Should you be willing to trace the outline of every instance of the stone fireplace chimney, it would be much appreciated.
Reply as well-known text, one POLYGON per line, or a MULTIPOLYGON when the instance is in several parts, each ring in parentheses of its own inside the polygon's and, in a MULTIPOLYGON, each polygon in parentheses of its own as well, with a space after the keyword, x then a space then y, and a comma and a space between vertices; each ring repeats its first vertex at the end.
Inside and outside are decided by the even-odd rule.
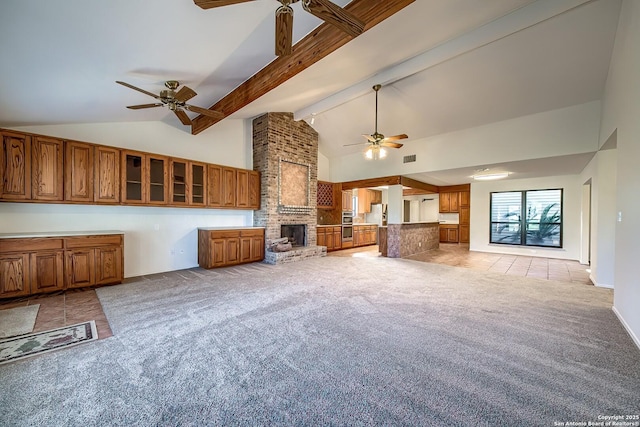
POLYGON ((253 168, 261 173, 261 209, 254 212, 254 226, 265 227, 265 240, 268 249, 271 240, 282 238, 282 225, 306 225, 306 246, 296 248, 290 252, 276 253, 265 251, 265 262, 273 264, 326 255, 326 247, 316 247, 317 206, 317 179, 318 133, 304 121, 294 121, 292 113, 267 113, 253 120, 253 168))

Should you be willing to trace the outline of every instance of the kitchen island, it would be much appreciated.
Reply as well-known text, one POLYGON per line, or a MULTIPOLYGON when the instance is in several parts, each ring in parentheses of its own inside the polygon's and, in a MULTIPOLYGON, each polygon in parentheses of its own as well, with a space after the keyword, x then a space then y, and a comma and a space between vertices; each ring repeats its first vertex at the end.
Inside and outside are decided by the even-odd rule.
POLYGON ((395 258, 401 258, 430 250, 439 248, 439 222, 415 222, 413 223, 391 224, 379 228, 380 232, 380 250, 383 256, 395 258))

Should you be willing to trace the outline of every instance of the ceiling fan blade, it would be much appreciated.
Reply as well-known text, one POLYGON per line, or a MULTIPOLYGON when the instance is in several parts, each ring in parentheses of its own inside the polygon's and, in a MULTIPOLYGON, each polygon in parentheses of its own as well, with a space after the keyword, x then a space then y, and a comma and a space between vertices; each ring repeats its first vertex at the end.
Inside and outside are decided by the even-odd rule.
POLYGON ((393 148, 400 148, 404 145, 403 144, 392 142, 390 142, 386 140, 385 140, 380 143, 381 147, 382 146, 393 148))
POLYGON ((399 134, 401 135, 397 135, 384 138, 385 143, 386 142, 399 140, 403 139, 407 139, 409 137, 405 134, 399 134))
POLYGON ((207 9, 225 6, 240 3, 248 2, 253 0, 194 0, 195 4, 203 9, 207 9))
POLYGON ((162 103, 154 103, 152 104, 144 104, 128 106, 126 108, 137 110, 138 109, 142 109, 158 107, 165 105, 162 103))
POLYGON ((134 86, 122 81, 117 81, 115 82, 131 89, 138 91, 152 97, 156 99, 160 99, 160 96, 134 86))
POLYGON ((178 102, 185 102, 197 95, 197 93, 192 89, 186 86, 182 86, 178 92, 176 93, 175 98, 178 102))
POLYGON ((277 9, 276 13, 275 36, 275 54, 278 56, 286 56, 292 54, 292 45, 293 37, 292 33, 293 27, 293 10, 288 6, 282 6, 277 9))
POLYGON ((370 144, 367 142, 361 142, 359 143, 346 144, 342 145, 345 147, 350 146, 354 146, 359 145, 370 144))
POLYGON ((217 111, 207 109, 187 104, 183 106, 185 109, 210 117, 217 119, 222 119, 225 117, 224 113, 217 111))
POLYGON ((376 142, 376 139, 372 137, 374 136, 363 134, 362 136, 366 138, 368 141, 372 142, 376 142))
POLYGON ((191 125, 192 123, 190 119, 186 113, 183 110, 177 109, 173 111, 175 112, 174 113, 179 119, 183 125, 191 125))
POLYGON ((356 37, 364 31, 365 23, 354 15, 337 5, 328 0, 303 0, 303 8, 315 16, 330 24, 332 24, 353 37, 356 37))

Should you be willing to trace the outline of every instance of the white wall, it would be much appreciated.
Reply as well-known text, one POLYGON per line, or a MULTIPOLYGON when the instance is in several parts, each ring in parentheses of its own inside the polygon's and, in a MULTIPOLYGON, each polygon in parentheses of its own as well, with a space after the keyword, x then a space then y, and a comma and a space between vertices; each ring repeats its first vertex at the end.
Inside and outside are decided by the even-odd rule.
POLYGON ((614 288, 615 248, 616 216, 616 183, 617 149, 599 151, 581 173, 580 178, 581 185, 591 179, 591 273, 590 278, 596 286, 614 288))
MULTIPOLYGON (((119 206, 68 205, 25 203, 0 203, 0 233, 43 231, 118 230, 125 231, 125 276, 129 277, 197 266, 197 226, 250 226, 253 222, 253 211, 119 206)), ((243 168, 252 169, 251 143, 242 120, 226 120, 194 137, 186 131, 158 122, 111 123, 47 126, 33 126, 13 129, 47 135, 133 149, 243 168)))
POLYGON ((389 155, 385 160, 375 162, 375 167, 359 153, 331 159, 331 173, 332 181, 336 182, 383 176, 408 174, 459 168, 485 164, 541 158, 598 151, 599 120, 601 111, 599 101, 570 107, 536 114, 418 140, 409 139, 401 150, 389 150, 389 155), (416 154, 416 162, 404 164, 401 159, 407 154, 416 154))
POLYGON ((411 201, 411 222, 437 222, 439 218, 439 198, 438 194, 425 194, 427 195, 404 196, 404 200, 408 200, 411 201), (424 200, 426 199, 433 199, 431 200, 424 200))
POLYGON ((318 155, 318 165, 317 163, 318 170, 317 172, 318 176, 318 180, 323 181, 333 182, 331 179, 330 168, 330 164, 329 160, 326 156, 319 152, 318 155))
POLYGON ((560 176, 530 179, 479 182, 471 184, 470 250, 479 251, 575 260, 579 260, 581 241, 580 222, 582 187, 579 176, 575 175, 560 176), (563 188, 563 248, 548 248, 495 244, 489 244, 490 216, 490 193, 500 191, 512 191, 545 189, 563 188))
POLYGON ((633 0, 625 0, 623 4, 604 96, 600 141, 601 146, 613 132, 617 130, 617 180, 616 209, 622 216, 621 221, 616 223, 615 246, 615 277, 614 310, 640 348, 640 282, 637 265, 640 258, 640 198, 637 193, 640 186, 640 170, 638 163, 640 156, 640 48, 640 2, 633 0))

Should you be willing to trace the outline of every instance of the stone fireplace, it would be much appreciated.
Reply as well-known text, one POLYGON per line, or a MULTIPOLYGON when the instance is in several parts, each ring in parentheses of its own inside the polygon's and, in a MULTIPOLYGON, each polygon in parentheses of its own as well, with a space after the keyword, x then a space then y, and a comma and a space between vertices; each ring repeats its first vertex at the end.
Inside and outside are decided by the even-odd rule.
POLYGON ((317 177, 318 133, 304 121, 294 121, 292 113, 267 113, 253 120, 253 157, 254 169, 261 173, 261 201, 260 210, 254 211, 254 226, 265 227, 265 263, 277 264, 326 255, 326 248, 316 246, 317 206, 317 177), (283 237, 283 226, 302 226, 304 233, 301 245, 288 252, 272 252, 268 250, 272 241, 283 237))

